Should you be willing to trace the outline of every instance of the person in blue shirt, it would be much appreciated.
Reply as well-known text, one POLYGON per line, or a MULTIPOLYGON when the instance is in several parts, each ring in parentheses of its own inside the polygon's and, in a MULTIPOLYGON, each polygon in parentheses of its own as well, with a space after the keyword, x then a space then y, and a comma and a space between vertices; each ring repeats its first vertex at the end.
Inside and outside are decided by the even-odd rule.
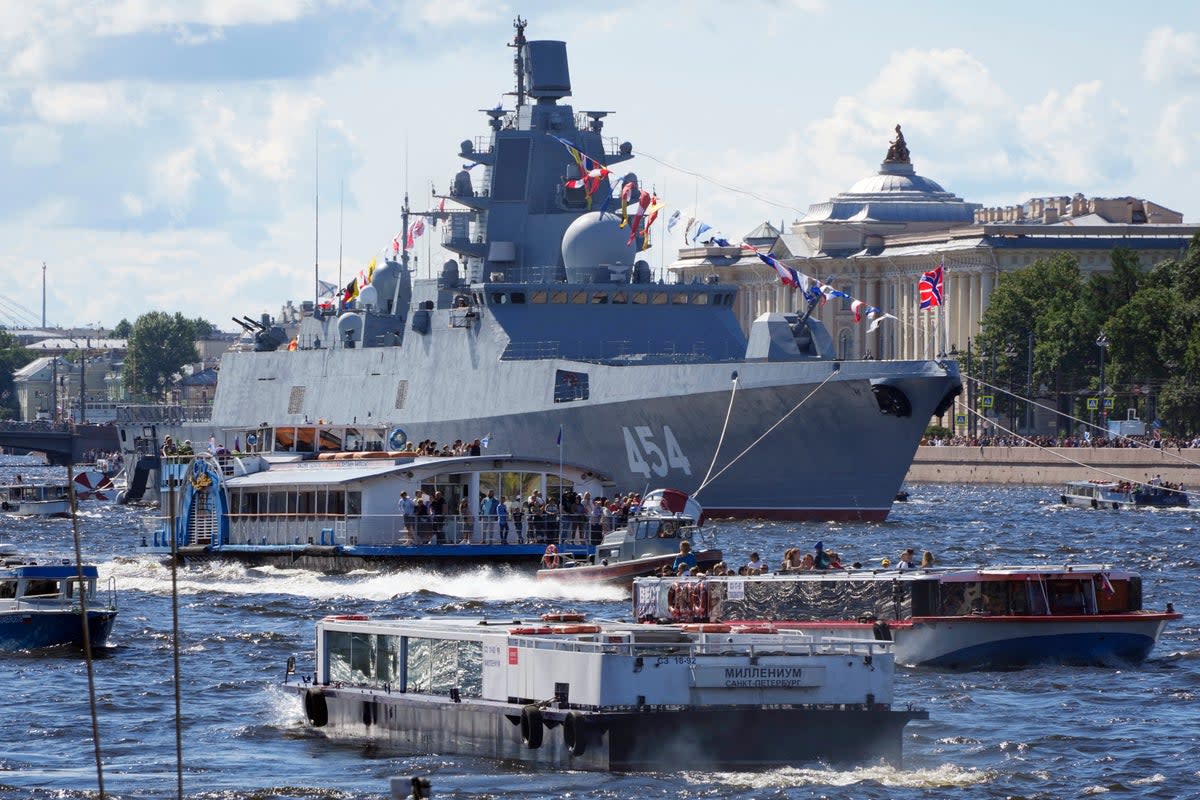
POLYGON ((691 543, 685 540, 680 543, 680 551, 672 563, 671 572, 676 575, 687 574, 699 564, 694 553, 691 552, 691 543))

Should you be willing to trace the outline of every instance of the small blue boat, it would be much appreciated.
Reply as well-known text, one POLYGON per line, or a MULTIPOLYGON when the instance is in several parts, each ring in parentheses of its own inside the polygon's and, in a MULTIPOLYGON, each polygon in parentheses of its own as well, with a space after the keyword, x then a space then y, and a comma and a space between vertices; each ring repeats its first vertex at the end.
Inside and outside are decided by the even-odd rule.
POLYGON ((67 560, 39 563, 20 559, 9 555, 0 562, 0 653, 60 646, 83 648, 84 644, 80 597, 86 602, 89 640, 93 649, 105 646, 117 614, 115 584, 111 578, 101 591, 97 566, 91 565, 78 566, 67 560))

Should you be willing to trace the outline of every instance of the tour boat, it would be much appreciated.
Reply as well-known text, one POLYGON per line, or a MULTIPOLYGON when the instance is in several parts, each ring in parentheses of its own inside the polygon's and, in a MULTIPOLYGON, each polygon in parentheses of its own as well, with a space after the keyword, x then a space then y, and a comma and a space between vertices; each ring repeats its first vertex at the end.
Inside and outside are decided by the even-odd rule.
POLYGON ((20 482, 0 486, 0 511, 21 516, 64 517, 69 516, 71 508, 70 490, 66 482, 52 483, 31 483, 20 482))
POLYGON ((696 549, 703 511, 697 500, 680 491, 672 489, 658 489, 645 494, 637 513, 630 518, 625 525, 604 535, 595 552, 586 560, 563 558, 557 552, 545 554, 536 576, 538 580, 551 580, 563 582, 596 582, 629 584, 635 577, 656 574, 671 566, 679 552, 681 542, 688 542, 696 558, 698 569, 707 570, 722 560, 721 550, 710 547, 696 549))
POLYGON ((1147 507, 1189 507, 1188 493, 1181 488, 1152 483, 1140 484, 1127 481, 1088 480, 1066 482, 1059 499, 1063 504, 1081 507, 1112 509, 1147 507))
POLYGON ((1143 609, 1142 580, 1136 573, 1101 565, 1041 565, 953 569, 803 571, 769 575, 692 578, 642 578, 635 580, 633 606, 638 620, 739 624, 758 623, 776 629, 816 630, 877 639, 895 639, 897 661, 904 665, 963 669, 1016 667, 1049 662, 1088 664, 1137 663, 1148 657, 1167 623, 1182 618, 1168 602, 1165 612, 1143 609))
POLYGON ((497 496, 558 496, 565 493, 613 494, 613 482, 603 474, 583 466, 503 454, 480 456, 423 456, 411 451, 362 448, 382 441, 346 441, 344 427, 312 427, 298 429, 319 441, 337 442, 340 449, 284 452, 278 444, 284 430, 275 431, 274 448, 253 452, 200 452, 162 456, 164 515, 152 520, 136 551, 191 560, 223 559, 342 572, 373 564, 510 563, 535 569, 549 542, 567 556, 585 558, 594 546, 575 537, 576 519, 569 514, 555 517, 526 515, 505 521, 497 515, 480 515, 480 500, 490 490, 497 496), (445 513, 404 515, 399 504, 402 494, 429 499, 441 492, 445 513), (469 513, 457 513, 464 499, 469 513))
POLYGON ((901 762, 903 729, 910 720, 929 718, 926 711, 893 704, 894 657, 891 642, 835 639, 798 632, 756 633, 753 626, 589 623, 581 615, 551 614, 532 620, 474 618, 376 619, 356 615, 328 616, 316 624, 315 670, 294 681, 295 657, 289 658, 285 688, 301 696, 306 723, 333 737, 364 736, 412 753, 458 754, 529 762, 556 768, 611 770, 789 767, 808 762, 842 763, 901 762))
POLYGON ((86 603, 89 641, 92 648, 104 647, 110 634, 117 614, 115 585, 111 577, 103 591, 98 588, 99 578, 97 567, 93 565, 78 566, 66 560, 49 562, 25 561, 11 555, 11 550, 7 548, 0 553, 9 553, 0 564, 0 653, 56 646, 83 646, 83 627, 81 623, 81 599, 86 603))

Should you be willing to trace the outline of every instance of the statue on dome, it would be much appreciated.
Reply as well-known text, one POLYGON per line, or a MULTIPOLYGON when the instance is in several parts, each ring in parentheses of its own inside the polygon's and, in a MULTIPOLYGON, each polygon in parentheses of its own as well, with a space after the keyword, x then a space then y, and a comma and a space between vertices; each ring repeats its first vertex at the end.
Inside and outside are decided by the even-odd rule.
POLYGON ((891 142, 885 158, 884 163, 889 163, 910 164, 910 154, 901 130, 901 124, 895 125, 896 139, 891 142))

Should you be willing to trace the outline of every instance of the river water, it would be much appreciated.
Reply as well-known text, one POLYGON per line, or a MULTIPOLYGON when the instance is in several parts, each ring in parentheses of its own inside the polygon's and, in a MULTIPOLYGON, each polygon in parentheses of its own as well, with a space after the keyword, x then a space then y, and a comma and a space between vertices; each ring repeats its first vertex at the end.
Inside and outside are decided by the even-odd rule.
MULTIPOLYGON (((789 546, 810 549, 818 539, 848 562, 894 558, 906 547, 933 551, 941 564, 1108 563, 1141 571, 1147 608, 1173 602, 1185 619, 1169 627, 1148 662, 1137 666, 1083 668, 1048 666, 1015 671, 950 672, 897 669, 897 700, 929 709, 930 719, 907 726, 903 769, 874 764, 841 771, 813 763, 760 772, 675 772, 607 774, 551 770, 437 754, 407 755, 361 741, 332 741, 303 727, 299 701, 279 689, 288 655, 296 655, 300 673, 310 669, 314 619, 333 613, 388 615, 482 614, 527 616, 567 608, 613 618, 628 614, 628 601, 615 589, 568 590, 535 583, 530 573, 481 568, 451 575, 423 571, 355 573, 332 578, 308 572, 221 564, 183 568, 177 574, 183 787, 188 798, 385 798, 393 776, 427 775, 438 798, 826 798, 957 798, 1200 797, 1200 646, 1197 539, 1200 510, 1105 512, 1060 507, 1054 487, 968 487, 923 484, 882 523, 712 523, 728 561, 740 565, 754 550, 775 565, 789 546)), ((84 554, 118 582, 120 613, 108 649, 93 662, 104 786, 110 798, 176 797, 177 775, 171 572, 153 559, 130 555, 147 508, 85 505, 78 519, 84 554)), ((79 654, 0 655, 0 799, 98 797, 85 660, 79 654)), ((15 542, 26 555, 73 557, 72 521, 1 518, 0 539, 15 542)), ((0 480, 66 475, 31 461, 0 457, 0 480)))

